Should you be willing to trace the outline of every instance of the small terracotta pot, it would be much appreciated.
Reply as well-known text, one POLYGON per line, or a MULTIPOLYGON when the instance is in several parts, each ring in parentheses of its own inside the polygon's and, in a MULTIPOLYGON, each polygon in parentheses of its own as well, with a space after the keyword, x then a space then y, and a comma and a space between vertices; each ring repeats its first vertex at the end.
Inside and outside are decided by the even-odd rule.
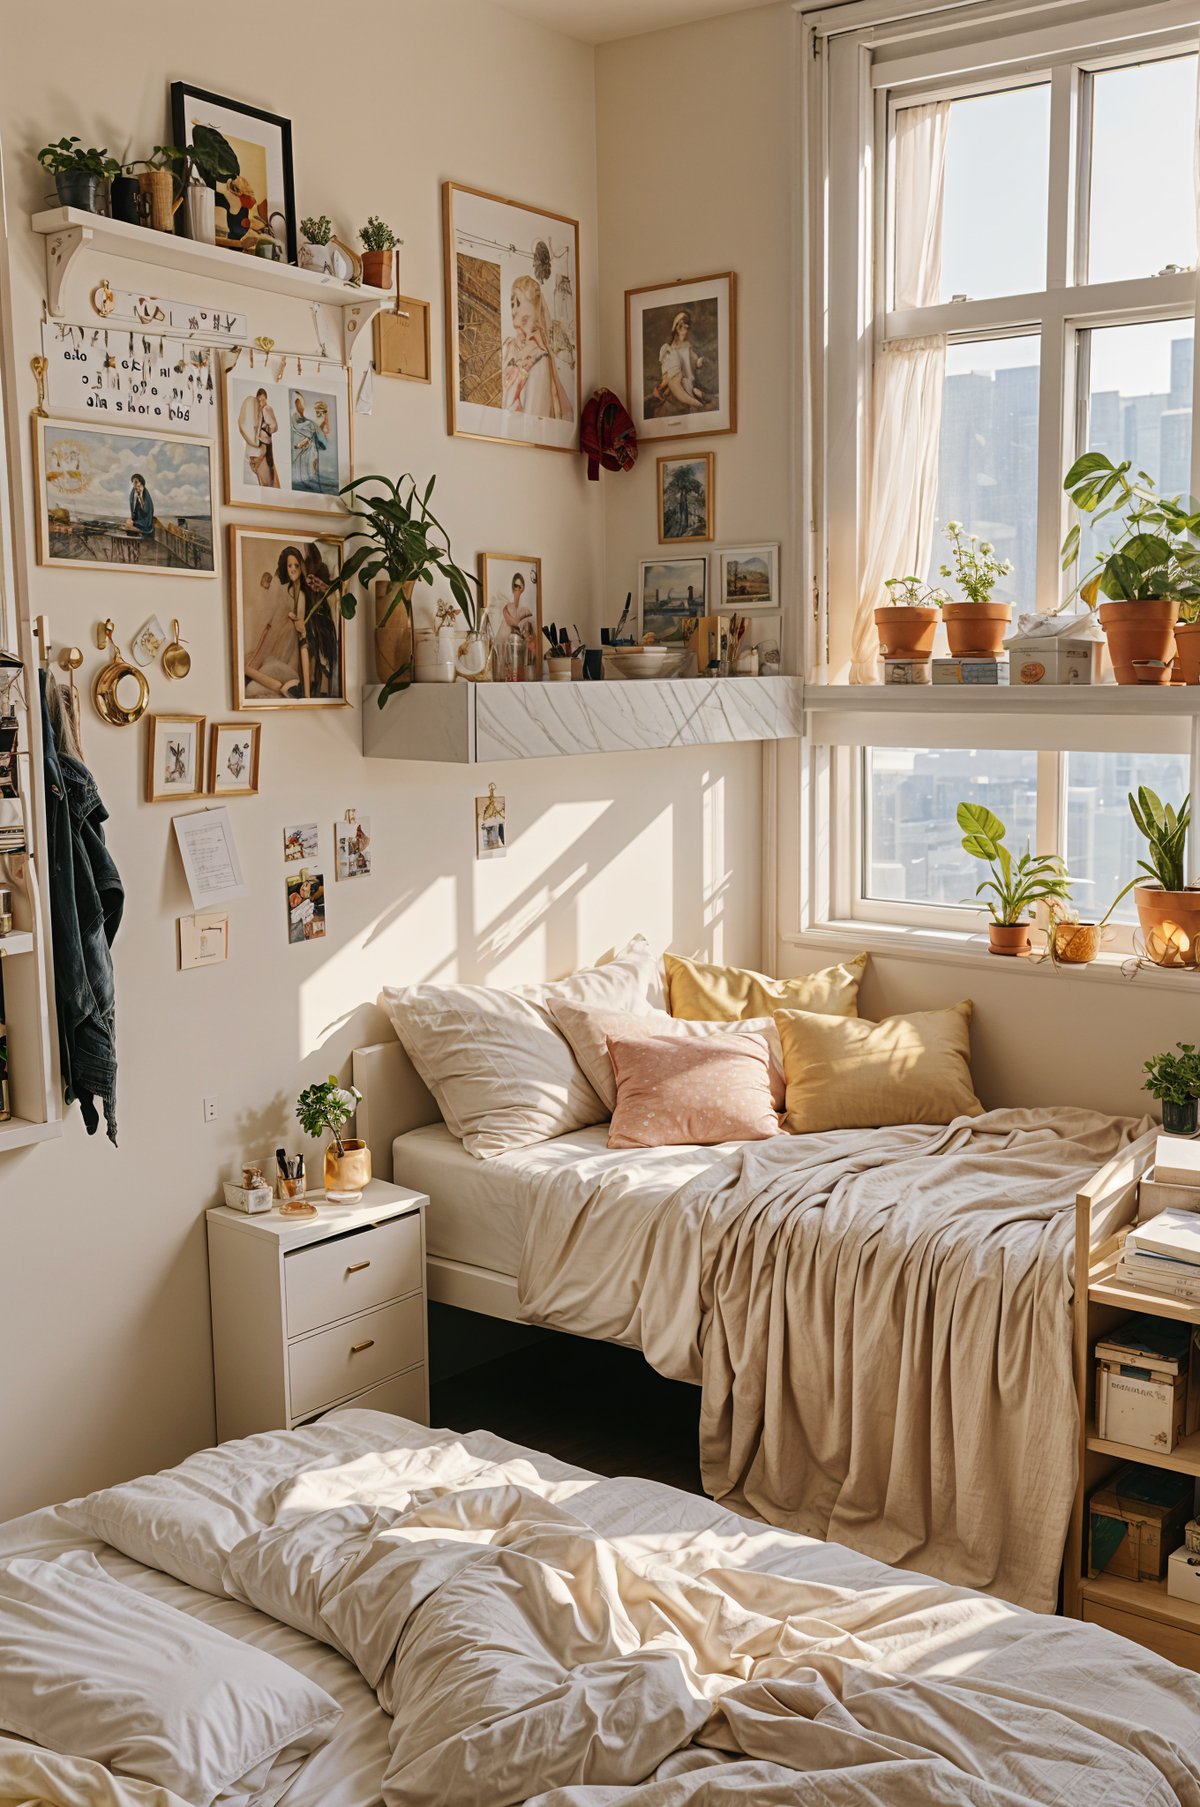
POLYGON ((941 611, 934 607, 888 606, 875 608, 874 617, 879 636, 881 656, 892 659, 926 660, 932 657, 934 638, 941 611))
POLYGON ((1159 661, 1169 666, 1174 659, 1176 651, 1174 629, 1180 605, 1176 599, 1148 599, 1136 601, 1110 601, 1099 604, 1099 619, 1107 637, 1109 652, 1118 684, 1132 684, 1138 681, 1133 662, 1159 661))
POLYGON ((1175 675, 1189 685, 1200 685, 1200 621, 1188 624, 1177 624, 1174 630, 1176 649, 1175 675))
POLYGON ((413 634, 411 614, 412 583, 403 587, 402 597, 388 615, 388 609, 401 588, 378 577, 374 582, 376 675, 380 684, 386 684, 395 673, 408 668, 413 659, 413 634))
POLYGON ((1054 934, 1053 957, 1058 964, 1087 964, 1095 960, 1099 954, 1101 942, 1101 926, 1094 922, 1060 922, 1055 925, 1054 934))
POLYGON ((1029 924, 1025 921, 1014 924, 1001 924, 993 921, 989 925, 989 952, 1000 955, 1015 956, 1027 954, 1030 950, 1029 924))
POLYGON ((1200 885, 1180 891, 1168 891, 1148 886, 1137 886, 1134 895, 1146 955, 1153 963, 1166 967, 1190 967, 1200 965, 1200 885))
POLYGON ((998 658, 1003 654, 1005 634, 1012 618, 1011 604, 997 602, 975 603, 974 602, 945 603, 941 612, 946 625, 950 656, 955 657, 975 657, 998 658))
POLYGON ((367 250, 362 253, 363 281, 367 286, 385 289, 390 289, 393 284, 394 251, 391 249, 376 251, 367 250))

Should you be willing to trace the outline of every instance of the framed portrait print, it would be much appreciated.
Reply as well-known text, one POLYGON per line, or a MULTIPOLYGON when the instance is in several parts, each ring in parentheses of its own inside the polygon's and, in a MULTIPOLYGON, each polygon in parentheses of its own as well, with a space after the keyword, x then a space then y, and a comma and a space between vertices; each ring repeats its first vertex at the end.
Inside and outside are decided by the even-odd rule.
POLYGON ((730 273, 626 291, 626 379, 629 410, 640 440, 708 436, 736 431, 736 275, 730 273))
POLYGON ((216 571, 212 445, 205 439, 145 432, 140 429, 34 417, 35 468, 39 564, 136 573, 210 578, 216 571))
POLYGON ((216 185, 216 244, 231 251, 253 254, 259 240, 273 236, 272 216, 282 216, 285 232, 287 262, 297 263, 297 218, 295 202, 290 121, 253 106, 177 81, 170 88, 173 143, 182 147, 191 143, 197 125, 211 126, 225 137, 239 161, 239 175, 216 185))
POLYGON ((208 793, 215 796, 253 795, 258 794, 261 723, 244 720, 236 723, 213 723, 209 733, 208 793))
POLYGON ((541 679, 543 642, 542 561, 538 556, 482 553, 480 570, 482 601, 492 644, 503 658, 504 644, 514 627, 522 631, 526 644, 526 668, 528 679, 541 679))
POLYGON ((660 544, 712 540, 715 528, 715 456, 710 452, 690 455, 658 457, 657 463, 658 511, 658 536, 660 544))
POLYGON ((578 223, 571 218, 447 181, 443 186, 449 431, 453 434, 575 452, 581 405, 578 223))
POLYGON ((735 609, 742 613, 770 612, 780 608, 779 581, 779 547, 778 543, 722 549, 720 553, 720 573, 719 594, 716 605, 720 610, 735 609))
POLYGON ((271 356, 252 369, 246 357, 237 354, 224 369, 225 501, 232 506, 293 512, 346 514, 339 491, 351 478, 352 437, 349 372, 347 366, 316 360, 271 356))
POLYGON ((331 603, 325 594, 341 570, 343 541, 335 536, 286 535, 264 529, 229 527, 233 704, 234 710, 301 709, 347 705, 345 666, 345 624, 336 600, 331 603))
POLYGON ((189 800, 203 795, 203 757, 205 717, 189 715, 152 715, 148 715, 146 798, 148 802, 189 800))
POLYGON ((658 642, 685 641, 684 622, 706 614, 707 560, 704 556, 665 556, 641 562, 639 571, 637 639, 652 633, 658 642))

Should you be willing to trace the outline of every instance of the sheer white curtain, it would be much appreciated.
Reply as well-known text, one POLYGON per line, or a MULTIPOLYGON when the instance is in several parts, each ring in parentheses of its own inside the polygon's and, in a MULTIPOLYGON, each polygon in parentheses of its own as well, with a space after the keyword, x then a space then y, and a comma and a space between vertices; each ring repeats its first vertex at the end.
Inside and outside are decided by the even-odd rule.
MULTIPOLYGON (((865 557, 851 640, 851 683, 872 683, 878 680, 878 638, 872 611, 886 599, 885 578, 908 573, 924 574, 932 558, 946 339, 941 335, 887 343, 878 353, 874 377, 872 474, 867 502, 865 557)), ((945 155, 951 104, 947 101, 900 110, 896 120, 895 166, 896 271, 894 304, 897 310, 934 305, 940 300, 945 155)))

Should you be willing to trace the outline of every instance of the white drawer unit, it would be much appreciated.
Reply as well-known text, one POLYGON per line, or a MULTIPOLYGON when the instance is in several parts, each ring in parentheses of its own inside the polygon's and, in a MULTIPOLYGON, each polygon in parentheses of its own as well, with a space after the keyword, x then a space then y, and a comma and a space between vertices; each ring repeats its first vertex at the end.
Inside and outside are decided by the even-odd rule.
POLYGON ((317 1218, 290 1219, 275 1212, 250 1216, 220 1206, 207 1212, 217 1426, 219 1440, 305 1423, 337 1405, 364 1406, 428 1423, 428 1401, 424 1221, 425 1195, 373 1180, 358 1206, 320 1206, 317 1218))

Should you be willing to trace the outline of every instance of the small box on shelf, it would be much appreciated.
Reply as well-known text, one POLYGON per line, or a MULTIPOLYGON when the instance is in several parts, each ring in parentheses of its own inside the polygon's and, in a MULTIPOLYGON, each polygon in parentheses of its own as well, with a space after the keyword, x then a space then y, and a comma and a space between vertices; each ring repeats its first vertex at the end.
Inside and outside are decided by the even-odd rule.
POLYGON ((1200 1189, 1200 1140, 1169 1135, 1159 1135, 1155 1152, 1154 1173, 1156 1182, 1165 1185, 1200 1189))
POLYGON ((932 683, 931 660, 903 659, 883 659, 884 684, 893 685, 928 685, 932 683))
POLYGON ((1188 1324, 1144 1314, 1128 1320, 1095 1345, 1096 1377, 1096 1434, 1103 1439, 1163 1455, 1172 1453, 1181 1437, 1191 1434, 1200 1423, 1200 1377, 1197 1373, 1194 1330, 1188 1324))
POLYGON ((1133 1581, 1161 1580, 1166 1574, 1169 1555, 1184 1542, 1185 1527, 1194 1510, 1194 1482, 1190 1476, 1129 1463, 1091 1494, 1088 1504, 1088 1577, 1102 1573, 1133 1581))
POLYGON ((955 658, 933 658, 932 663, 932 684, 937 685, 951 684, 996 686, 1009 684, 1010 678, 1008 659, 975 658, 959 657, 955 658))
POLYGON ((1170 1209, 1200 1212, 1200 1185, 1184 1185, 1170 1184, 1160 1179, 1156 1169, 1152 1168, 1139 1182, 1138 1201, 1138 1218, 1142 1223, 1148 1222, 1165 1210, 1170 1209))
POLYGON ((1170 1597, 1200 1604, 1200 1554, 1191 1554, 1184 1544, 1170 1553, 1167 1568, 1167 1592, 1170 1597))

